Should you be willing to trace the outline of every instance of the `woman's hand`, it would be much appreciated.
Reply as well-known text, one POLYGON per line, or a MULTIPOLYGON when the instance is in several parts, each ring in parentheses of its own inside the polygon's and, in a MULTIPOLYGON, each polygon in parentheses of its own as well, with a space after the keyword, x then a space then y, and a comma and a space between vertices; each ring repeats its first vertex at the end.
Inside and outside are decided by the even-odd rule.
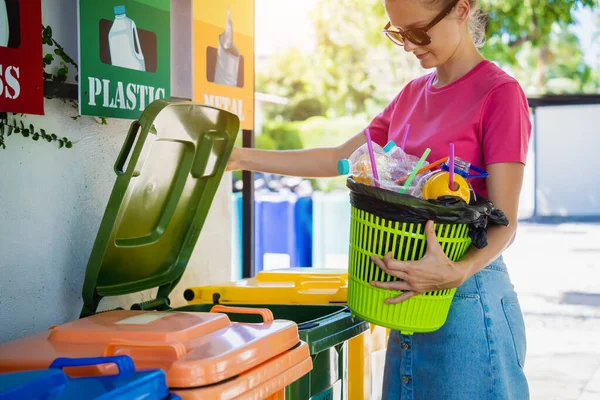
POLYGON ((415 261, 398 261, 393 259, 390 252, 382 259, 375 256, 371 257, 372 261, 388 274, 396 277, 402 280, 395 282, 371 282, 372 286, 383 289, 392 290, 399 290, 404 292, 400 296, 386 300, 386 304, 396 304, 423 293, 438 290, 455 288, 461 285, 467 278, 467 268, 452 261, 446 256, 436 238, 433 221, 428 221, 425 228, 427 243, 427 251, 422 259, 415 261))

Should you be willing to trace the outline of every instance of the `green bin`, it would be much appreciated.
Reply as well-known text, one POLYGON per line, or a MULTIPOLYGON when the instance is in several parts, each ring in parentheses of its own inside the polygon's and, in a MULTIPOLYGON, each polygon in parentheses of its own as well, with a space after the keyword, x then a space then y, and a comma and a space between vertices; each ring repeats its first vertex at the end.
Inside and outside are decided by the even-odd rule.
MULTIPOLYGON (((83 302, 82 317, 97 313, 99 304, 103 297, 119 296, 157 288, 156 298, 130 306, 135 310, 185 311, 208 312, 213 305, 190 305, 174 309, 170 305, 169 295, 184 273, 222 177, 239 130, 239 119, 234 114, 211 107, 192 103, 176 103, 159 100, 149 105, 138 120, 133 123, 115 165, 116 180, 88 262, 82 294, 83 302)), ((346 305, 267 305, 261 307, 271 309, 276 319, 284 319, 296 322, 299 326, 300 339, 309 345, 313 361, 313 372, 287 388, 287 398, 293 400, 324 399, 336 400, 347 399, 347 341, 369 329, 368 323, 354 317, 346 305)), ((246 316, 232 313, 230 319, 241 322, 246 316)), ((241 307, 260 307, 245 304, 241 307)))

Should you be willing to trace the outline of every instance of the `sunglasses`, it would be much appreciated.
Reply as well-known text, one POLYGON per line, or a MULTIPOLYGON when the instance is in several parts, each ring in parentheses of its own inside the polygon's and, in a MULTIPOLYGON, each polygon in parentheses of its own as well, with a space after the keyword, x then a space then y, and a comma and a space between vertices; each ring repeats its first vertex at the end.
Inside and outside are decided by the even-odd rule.
POLYGON ((423 28, 416 28, 403 31, 399 29, 397 30, 391 30, 391 22, 388 22, 382 31, 395 45, 403 46, 407 40, 418 46, 422 46, 430 44, 432 40, 428 33, 432 28, 450 14, 459 2, 461 0, 457 0, 453 2, 445 9, 429 24, 423 28))

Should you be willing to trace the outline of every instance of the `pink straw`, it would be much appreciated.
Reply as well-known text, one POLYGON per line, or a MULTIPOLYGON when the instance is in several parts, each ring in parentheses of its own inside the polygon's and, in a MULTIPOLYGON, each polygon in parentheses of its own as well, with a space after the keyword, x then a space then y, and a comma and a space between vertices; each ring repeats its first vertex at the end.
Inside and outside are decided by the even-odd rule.
POLYGON ((453 191, 455 190, 454 181, 455 159, 455 150, 454 143, 450 143, 449 167, 449 188, 452 192, 453 191))
POLYGON ((372 145, 370 130, 368 128, 363 132, 365 133, 368 149, 373 175, 375 181, 375 185, 379 188, 378 180, 379 182, 379 178, 372 145))
POLYGON ((404 152, 408 135, 410 128, 410 124, 406 124, 403 138, 401 148, 404 152))

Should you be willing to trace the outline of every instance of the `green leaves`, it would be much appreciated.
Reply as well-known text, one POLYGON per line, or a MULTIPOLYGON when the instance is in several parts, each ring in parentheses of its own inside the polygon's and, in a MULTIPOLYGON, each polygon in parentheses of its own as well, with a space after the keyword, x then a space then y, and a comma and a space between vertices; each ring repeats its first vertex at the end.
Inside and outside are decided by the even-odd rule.
MULTIPOLYGON (((54 46, 53 54, 46 54, 43 59, 44 79, 59 83, 63 83, 67 81, 69 70, 68 64, 73 65, 77 71, 78 69, 78 64, 65 52, 63 47, 52 38, 52 27, 42 25, 42 36, 44 45, 54 46), (60 59, 60 67, 56 72, 56 74, 46 72, 45 69, 53 63, 55 59, 54 54, 60 59)), ((75 76, 75 81, 78 81, 78 75, 75 76)))
POLYGON ((592 9, 599 6, 599 0, 554 0, 550 3, 546 0, 483 0, 481 6, 483 10, 489 12, 487 31, 488 42, 481 52, 488 58, 499 62, 502 66, 511 70, 529 94, 558 93, 566 93, 596 91, 600 88, 600 82, 583 59, 583 53, 578 39, 571 31, 571 24, 575 23, 574 12, 584 7, 592 9))
POLYGON ((22 120, 17 124, 17 120, 13 120, 12 125, 6 120, 0 120, 0 148, 6 149, 5 138, 11 136, 13 132, 16 133, 21 133, 23 137, 30 138, 35 141, 39 141, 40 138, 50 143, 53 142, 57 142, 59 148, 72 148, 73 144, 66 136, 59 139, 57 135, 53 133, 48 135, 44 129, 39 129, 39 133, 31 123, 27 128, 22 120))

